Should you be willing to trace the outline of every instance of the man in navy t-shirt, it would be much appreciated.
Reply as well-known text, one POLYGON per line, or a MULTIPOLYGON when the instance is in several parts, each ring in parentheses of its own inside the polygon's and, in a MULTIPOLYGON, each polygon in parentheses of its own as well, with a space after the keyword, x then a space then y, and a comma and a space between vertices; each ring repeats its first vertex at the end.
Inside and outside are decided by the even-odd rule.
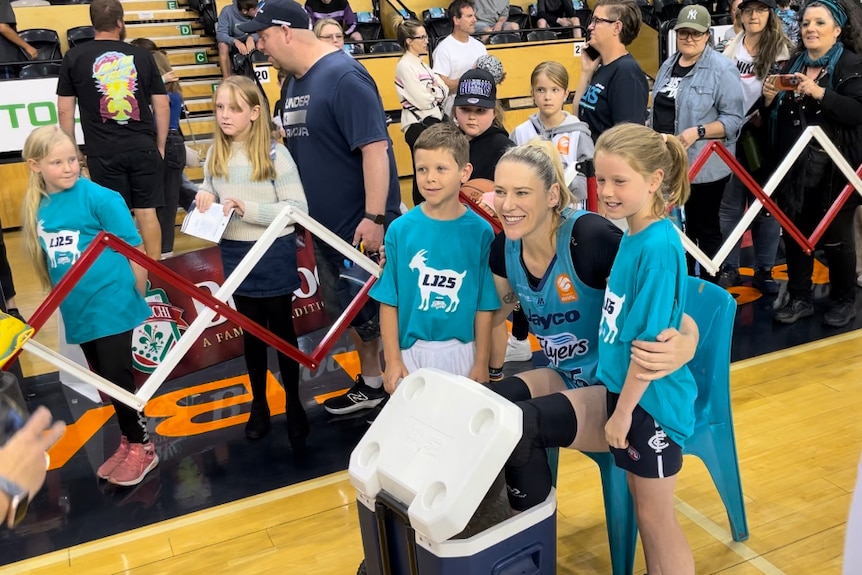
MULTIPOLYGON (((335 47, 317 39, 309 29, 309 18, 302 6, 293 0, 265 0, 251 23, 241 25, 240 30, 259 34, 258 48, 292 76, 283 105, 283 124, 288 148, 298 167, 309 205, 310 215, 345 240, 372 253, 377 252, 384 241, 384 224, 400 213, 400 191, 394 157, 386 125, 382 103, 375 83, 363 66, 335 47)), ((376 305, 369 301, 352 324, 351 334, 360 356, 361 374, 346 395, 328 399, 323 406, 332 414, 344 414, 377 406, 384 400, 379 353, 379 326, 376 305)), ((315 251, 325 306, 330 317, 337 318, 351 301, 354 290, 340 276, 344 266, 344 257, 321 241, 315 239, 315 251)))

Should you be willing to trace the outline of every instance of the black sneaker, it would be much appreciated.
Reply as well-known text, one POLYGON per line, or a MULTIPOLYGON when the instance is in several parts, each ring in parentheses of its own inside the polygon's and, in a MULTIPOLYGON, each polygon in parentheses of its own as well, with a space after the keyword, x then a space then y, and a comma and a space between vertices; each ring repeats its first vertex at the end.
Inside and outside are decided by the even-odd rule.
POLYGON ((813 304, 810 299, 802 299, 792 298, 788 303, 775 312, 774 316, 774 320, 780 323, 786 324, 790 324, 794 323, 800 319, 813 315, 814 311, 813 304))
POLYGON ((741 281, 741 278, 736 268, 724 268, 720 270, 716 284, 725 289, 733 286, 740 285, 741 281))
POLYGON ((828 326, 837 328, 844 327, 854 319, 856 315, 854 303, 847 301, 842 302, 833 302, 824 316, 823 323, 828 326))
POLYGON ((778 283, 773 279, 771 270, 764 269, 762 270, 757 270, 754 275, 752 286, 760 291, 763 295, 775 295, 779 293, 780 287, 778 283))
POLYGON ((364 409, 370 409, 375 407, 382 403, 387 394, 383 388, 373 388, 365 384, 361 375, 358 375, 354 384, 345 394, 327 399, 323 404, 326 411, 334 415, 342 415, 352 413, 364 409))

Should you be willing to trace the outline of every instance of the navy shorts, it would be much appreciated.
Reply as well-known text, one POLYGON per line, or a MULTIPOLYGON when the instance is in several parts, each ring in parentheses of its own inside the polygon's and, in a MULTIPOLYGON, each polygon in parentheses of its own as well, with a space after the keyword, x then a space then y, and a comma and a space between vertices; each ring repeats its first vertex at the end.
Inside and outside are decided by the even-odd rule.
MULTIPOLYGON (((682 448, 668 437, 659 424, 638 404, 633 411, 631 428, 627 437, 629 444, 627 449, 610 448, 617 466, 637 476, 647 478, 659 478, 670 477, 678 474, 682 467, 682 448)), ((620 395, 607 391, 607 409, 609 417, 614 413, 620 395)))

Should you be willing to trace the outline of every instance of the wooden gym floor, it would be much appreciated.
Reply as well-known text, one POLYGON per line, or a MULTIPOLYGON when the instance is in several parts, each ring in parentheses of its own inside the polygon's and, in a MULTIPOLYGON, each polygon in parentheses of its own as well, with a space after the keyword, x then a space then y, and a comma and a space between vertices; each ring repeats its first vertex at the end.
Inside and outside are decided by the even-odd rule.
MULTIPOLYGON (((348 422, 327 420, 313 397, 319 392, 347 387, 354 367, 348 360, 318 376, 307 373, 313 434, 310 445, 319 451, 310 463, 295 461, 289 456, 284 429, 274 429, 271 438, 253 444, 245 441, 242 430, 243 413, 225 410, 236 422, 217 431, 181 438, 162 438, 160 448, 168 452, 153 481, 145 481, 139 490, 106 493, 97 489, 93 471, 104 448, 114 444, 116 429, 104 425, 65 466, 49 473, 48 483, 35 500, 31 516, 18 533, 0 532, 0 574, 108 575, 300 573, 306 575, 353 575, 362 555, 353 491, 344 472, 350 448, 367 426, 361 419, 348 422)), ((677 512, 694 551, 698 574, 754 575, 809 574, 838 575, 841 571, 845 527, 862 443, 862 332, 857 324, 837 335, 820 327, 816 317, 788 328, 771 325, 768 304, 761 299, 742 305, 737 313, 732 378, 735 423, 751 539, 741 544, 731 542, 725 511, 706 471, 697 459, 687 457, 677 491, 677 512)), ((610 573, 600 481, 596 465, 577 452, 565 452, 560 459, 558 530, 558 574, 610 573)), ((70 422, 90 422, 99 412, 42 374, 35 403, 46 402, 70 422)), ((27 264, 20 257, 20 233, 6 235, 22 309, 29 316, 42 298, 27 264)), ((237 375, 236 365, 210 373, 207 381, 237 375)), ((38 337, 44 343, 56 346, 56 328, 47 327, 38 337)), ((49 367, 24 363, 29 376, 47 373, 49 367)), ((740 287, 739 298, 753 299, 751 293, 740 287)), ((640 555, 634 573, 645 572, 640 555)))

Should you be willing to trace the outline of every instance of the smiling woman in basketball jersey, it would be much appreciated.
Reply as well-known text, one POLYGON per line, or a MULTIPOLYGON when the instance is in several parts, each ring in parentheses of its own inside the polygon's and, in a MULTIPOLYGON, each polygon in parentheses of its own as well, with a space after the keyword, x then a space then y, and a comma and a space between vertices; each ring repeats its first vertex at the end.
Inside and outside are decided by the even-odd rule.
MULTIPOLYGON (((598 336, 605 288, 620 242, 621 232, 614 224, 596 214, 568 209, 572 197, 565 183, 559 154, 552 142, 535 140, 529 144, 512 148, 500 159, 495 176, 495 208, 505 230, 491 246, 490 265, 502 306, 495 316, 495 325, 501 324, 519 301, 550 363, 547 367, 532 370, 488 385, 491 389, 519 405, 524 412, 525 435, 506 467, 506 477, 510 490, 510 505, 522 511, 544 500, 552 484, 544 447, 561 446, 587 451, 605 451, 609 448, 603 430, 606 419, 606 388, 597 384, 598 336)), ((632 342, 632 360, 650 372, 640 378, 648 382, 673 372, 693 357, 697 341, 697 327, 687 315, 681 327, 682 336, 676 329, 663 330, 653 341, 632 342)))

